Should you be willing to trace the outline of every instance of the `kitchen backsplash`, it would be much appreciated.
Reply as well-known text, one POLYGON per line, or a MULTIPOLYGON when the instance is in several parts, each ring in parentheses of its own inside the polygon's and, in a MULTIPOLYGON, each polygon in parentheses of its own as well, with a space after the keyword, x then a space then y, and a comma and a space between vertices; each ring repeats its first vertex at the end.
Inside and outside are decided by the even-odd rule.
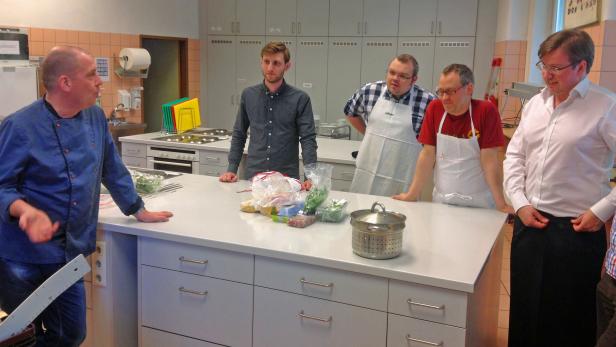
MULTIPOLYGON (((110 77, 108 82, 104 82, 101 100, 101 105, 107 115, 109 115, 114 106, 119 103, 116 90, 123 89, 128 90, 132 87, 141 86, 142 80, 138 78, 119 78, 113 71, 114 67, 113 56, 118 56, 120 49, 128 47, 140 47, 139 35, 54 29, 29 27, 29 48, 31 57, 36 56, 44 57, 52 47, 62 44, 77 46, 86 50, 96 57, 104 57, 109 58, 110 66, 110 77)), ((188 39, 188 97, 199 97, 200 91, 200 45, 198 39, 188 39)), ((122 116, 132 123, 143 123, 142 109, 126 112, 122 112, 122 116)), ((41 93, 45 89, 40 85, 41 93)))

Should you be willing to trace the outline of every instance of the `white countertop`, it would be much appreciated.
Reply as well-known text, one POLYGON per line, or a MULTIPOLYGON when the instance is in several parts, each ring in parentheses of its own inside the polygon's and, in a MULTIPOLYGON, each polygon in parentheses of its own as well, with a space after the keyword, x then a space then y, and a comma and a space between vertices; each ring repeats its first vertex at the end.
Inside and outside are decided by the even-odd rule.
MULTIPOLYGON (((356 151, 360 148, 361 141, 346 140, 317 137, 317 153, 318 161, 334 163, 349 164, 354 165, 356 160, 351 157, 351 152, 356 151)), ((206 144, 200 144, 177 143, 163 142, 153 139, 158 137, 167 136, 159 132, 148 133, 130 136, 120 137, 118 141, 129 143, 136 143, 152 145, 167 146, 178 148, 184 148, 221 151, 228 152, 230 148, 231 143, 230 139, 218 141, 206 144)), ((248 140, 244 149, 244 153, 247 153, 248 144, 248 140)))
POLYGON ((403 239, 403 250, 399 257, 388 260, 373 260, 360 257, 352 252, 351 238, 352 234, 349 219, 341 223, 316 223, 304 229, 294 228, 274 222, 262 215, 239 212, 240 202, 251 197, 251 193, 236 193, 249 187, 249 182, 221 183, 214 177, 185 174, 164 182, 177 182, 183 184, 183 189, 144 200, 149 210, 170 210, 175 216, 167 223, 141 223, 132 217, 126 217, 115 206, 100 209, 99 225, 104 230, 198 245, 323 266, 467 292, 473 292, 475 283, 501 230, 506 215, 495 210, 454 207, 435 203, 417 202, 413 203, 397 201, 389 198, 333 191, 329 197, 348 199, 348 212, 360 209, 369 209, 374 201, 382 202, 387 209, 405 214, 407 218, 403 239))

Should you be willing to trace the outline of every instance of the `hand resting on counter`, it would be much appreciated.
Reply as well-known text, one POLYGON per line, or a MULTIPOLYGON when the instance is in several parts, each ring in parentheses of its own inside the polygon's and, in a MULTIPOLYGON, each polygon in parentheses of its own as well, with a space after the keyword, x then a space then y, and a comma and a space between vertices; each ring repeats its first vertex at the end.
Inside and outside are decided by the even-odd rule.
POLYGON ((219 176, 219 181, 222 182, 237 182, 238 178, 236 174, 232 172, 225 172, 219 176))
POLYGON ((137 220, 141 222, 151 223, 158 222, 165 222, 169 220, 169 218, 173 216, 173 213, 168 211, 149 211, 144 208, 136 213, 134 215, 137 220))

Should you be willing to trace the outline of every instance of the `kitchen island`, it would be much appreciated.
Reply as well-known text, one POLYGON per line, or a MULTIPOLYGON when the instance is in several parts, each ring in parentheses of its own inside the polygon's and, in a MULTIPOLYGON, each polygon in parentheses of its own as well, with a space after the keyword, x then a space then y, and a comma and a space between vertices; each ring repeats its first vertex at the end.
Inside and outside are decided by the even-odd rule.
POLYGON ((102 267, 94 266, 92 295, 96 338, 125 346, 136 344, 138 335, 141 346, 370 346, 495 346, 496 342, 501 251, 500 230, 507 216, 495 210, 463 208, 425 202, 409 203, 382 197, 332 191, 330 197, 348 199, 350 211, 369 208, 376 199, 391 210, 405 214, 407 219, 401 256, 387 261, 361 258, 352 252, 349 218, 340 224, 317 223, 304 229, 297 229, 273 222, 263 215, 239 212, 239 203, 251 197, 249 193, 237 193, 249 187, 247 180, 225 185, 213 177, 186 174, 165 182, 182 184, 182 189, 145 199, 148 210, 173 210, 174 216, 168 223, 146 224, 122 215, 116 207, 101 208, 99 222, 99 252, 94 255, 94 263, 103 258, 102 267), (96 285, 96 279, 103 274, 104 286, 96 285))

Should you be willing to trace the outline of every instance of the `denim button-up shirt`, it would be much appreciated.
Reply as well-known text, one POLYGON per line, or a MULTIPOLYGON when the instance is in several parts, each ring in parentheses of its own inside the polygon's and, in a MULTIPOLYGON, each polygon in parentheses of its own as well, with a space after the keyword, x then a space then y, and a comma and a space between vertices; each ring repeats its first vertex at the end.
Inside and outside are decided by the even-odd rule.
POLYGON ((111 137, 103 111, 95 106, 83 110, 73 118, 60 118, 45 100, 41 99, 6 118, 0 125, 0 257, 12 260, 33 263, 61 263, 69 260, 80 254, 88 255, 94 250, 98 214, 100 187, 101 182, 108 188, 120 209, 127 215, 135 213, 144 203, 135 191, 129 172, 123 164, 111 137), (47 213, 52 222, 59 221, 61 226, 49 242, 36 244, 30 242, 25 232, 18 227, 18 220, 9 215, 9 206, 18 199, 22 199, 31 205, 47 213))
POLYGON ((302 156, 304 165, 317 162, 317 150, 316 137, 313 114, 309 96, 304 92, 287 84, 284 82, 277 91, 271 93, 263 83, 246 88, 242 93, 240 106, 234 127, 230 151, 228 158, 229 163, 227 171, 237 172, 247 137, 247 131, 250 126, 250 137, 246 167, 246 176, 250 178, 259 172, 275 170, 294 178, 299 178, 299 142, 302 147, 302 156))

